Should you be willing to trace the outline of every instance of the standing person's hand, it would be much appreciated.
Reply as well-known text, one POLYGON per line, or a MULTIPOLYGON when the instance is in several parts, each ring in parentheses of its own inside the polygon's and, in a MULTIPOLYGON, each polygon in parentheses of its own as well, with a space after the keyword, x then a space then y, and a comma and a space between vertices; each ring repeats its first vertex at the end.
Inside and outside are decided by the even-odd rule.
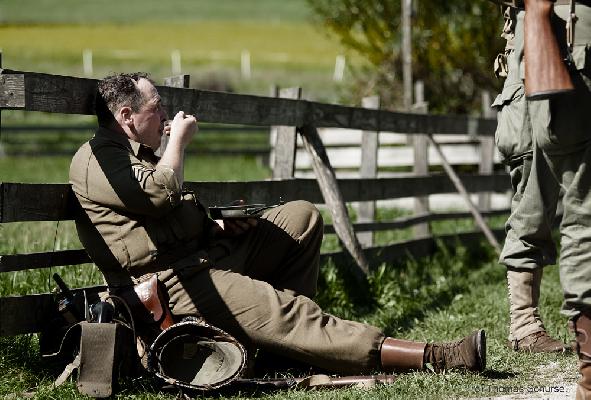
POLYGON ((189 114, 185 114, 184 111, 179 111, 175 116, 170 125, 170 136, 171 140, 178 140, 183 148, 187 146, 193 136, 198 129, 197 125, 197 121, 194 116, 189 114))

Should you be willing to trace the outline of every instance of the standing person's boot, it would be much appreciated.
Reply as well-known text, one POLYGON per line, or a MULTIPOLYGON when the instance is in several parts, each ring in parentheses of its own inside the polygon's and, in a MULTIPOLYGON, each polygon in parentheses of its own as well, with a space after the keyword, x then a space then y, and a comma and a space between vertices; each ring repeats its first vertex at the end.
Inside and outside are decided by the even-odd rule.
POLYGON ((576 335, 577 352, 579 359, 579 369, 581 374, 581 378, 578 383, 576 395, 576 400, 591 400, 591 317, 582 313, 573 323, 575 335, 576 335))
POLYGON ((510 317, 509 337, 508 346, 515 351, 534 352, 552 352, 561 353, 568 350, 564 343, 549 336, 546 331, 540 316, 538 307, 543 269, 539 268, 532 270, 525 269, 519 270, 508 268, 507 273, 509 295, 510 317))
POLYGON ((426 368, 429 363, 436 372, 452 369, 475 371, 483 371, 486 365, 486 338, 484 330, 479 330, 460 340, 454 342, 429 344, 424 342, 417 342, 392 338, 386 338, 380 350, 381 364, 383 370, 387 372, 406 370, 421 370, 426 368))

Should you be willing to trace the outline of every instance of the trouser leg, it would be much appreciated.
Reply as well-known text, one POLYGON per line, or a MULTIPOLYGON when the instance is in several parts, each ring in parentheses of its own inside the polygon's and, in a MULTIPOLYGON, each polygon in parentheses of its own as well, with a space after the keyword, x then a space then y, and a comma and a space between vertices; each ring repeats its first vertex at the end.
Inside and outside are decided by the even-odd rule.
POLYGON ((294 201, 267 211, 259 221, 258 225, 245 235, 234 238, 217 241, 210 252, 212 264, 219 269, 227 269, 270 283, 273 287, 290 292, 294 295, 304 295, 311 298, 315 295, 319 268, 319 257, 323 234, 323 222, 320 213, 311 203, 304 201, 294 201))
POLYGON ((572 154, 567 157, 552 157, 552 165, 562 172, 562 183, 565 188, 565 192, 563 201, 564 215, 560 230, 561 236, 560 276, 565 298, 564 313, 571 317, 575 316, 582 310, 591 310, 591 169, 591 144, 586 149, 578 154, 572 154))
POLYGON ((540 155, 534 155, 532 159, 524 159, 520 164, 512 166, 510 173, 514 193, 511 204, 511 213, 505 225, 507 236, 498 262, 510 268, 522 270, 535 270, 547 265, 555 264, 557 255, 552 235, 552 228, 556 213, 560 190, 559 186, 554 180, 551 173, 548 169, 538 170, 536 157, 540 155))
POLYGON ((368 372, 379 368, 379 352, 384 336, 379 329, 362 323, 344 320, 322 312, 319 306, 306 296, 294 296, 288 291, 277 290, 267 283, 230 271, 210 269, 192 273, 186 269, 167 276, 161 276, 169 292, 172 311, 174 315, 200 315, 208 322, 230 333, 247 346, 254 346, 263 350, 282 355, 324 369, 340 373, 355 373, 368 372))
POLYGON ((556 250, 551 236, 552 224, 555 215, 559 192, 559 187, 548 171, 536 167, 539 162, 535 159, 540 155, 534 155, 532 159, 524 159, 522 163, 513 167, 511 173, 514 196, 512 202, 512 212, 506 224, 507 236, 499 261, 507 266, 507 274, 510 314, 509 339, 510 346, 515 350, 538 351, 563 351, 564 347, 562 343, 547 336, 538 308, 543 266, 554 263, 556 258, 556 250))
POLYGON ((160 273, 160 278, 167 286, 173 315, 200 315, 208 322, 230 333, 246 345, 289 357, 327 370, 344 373, 358 373, 379 368, 379 352, 384 336, 380 330, 372 326, 345 320, 323 313, 319 306, 310 299, 315 293, 318 270, 319 249, 322 238, 322 221, 317 209, 307 202, 300 201, 288 203, 268 211, 254 228, 246 235, 230 240, 216 241, 210 252, 213 268, 194 272, 189 269, 160 273))

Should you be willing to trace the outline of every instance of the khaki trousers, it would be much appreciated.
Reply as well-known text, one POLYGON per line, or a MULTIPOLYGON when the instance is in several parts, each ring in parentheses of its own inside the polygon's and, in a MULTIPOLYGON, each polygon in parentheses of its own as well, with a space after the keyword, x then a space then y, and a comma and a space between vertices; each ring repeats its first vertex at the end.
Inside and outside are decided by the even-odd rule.
POLYGON ((358 373, 379 369, 379 350, 385 337, 379 329, 365 324, 341 319, 323 312, 311 298, 315 294, 323 226, 320 214, 312 204, 304 201, 295 201, 267 211, 256 226, 244 235, 231 239, 217 240, 208 249, 210 266, 163 271, 157 274, 169 292, 171 312, 176 316, 197 315, 234 336, 248 347, 252 346, 338 373, 358 373))

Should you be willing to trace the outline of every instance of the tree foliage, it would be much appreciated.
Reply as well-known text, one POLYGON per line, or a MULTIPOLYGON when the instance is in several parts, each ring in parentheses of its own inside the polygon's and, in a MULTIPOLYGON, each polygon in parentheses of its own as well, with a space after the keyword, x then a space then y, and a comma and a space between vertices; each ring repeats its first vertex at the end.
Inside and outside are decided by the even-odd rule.
MULTIPOLYGON (((502 25, 502 16, 498 6, 487 0, 414 0, 412 25, 413 69, 413 80, 423 80, 425 87, 425 96, 431 111, 463 113, 481 110, 481 90, 497 91, 500 83, 492 72, 493 60, 505 45, 500 37, 502 25)), ((360 96, 378 93, 384 105, 390 108, 402 108, 402 103, 401 0, 307 0, 319 21, 347 47, 361 54, 368 62, 366 67, 354 69, 356 90, 353 92, 360 96)))

